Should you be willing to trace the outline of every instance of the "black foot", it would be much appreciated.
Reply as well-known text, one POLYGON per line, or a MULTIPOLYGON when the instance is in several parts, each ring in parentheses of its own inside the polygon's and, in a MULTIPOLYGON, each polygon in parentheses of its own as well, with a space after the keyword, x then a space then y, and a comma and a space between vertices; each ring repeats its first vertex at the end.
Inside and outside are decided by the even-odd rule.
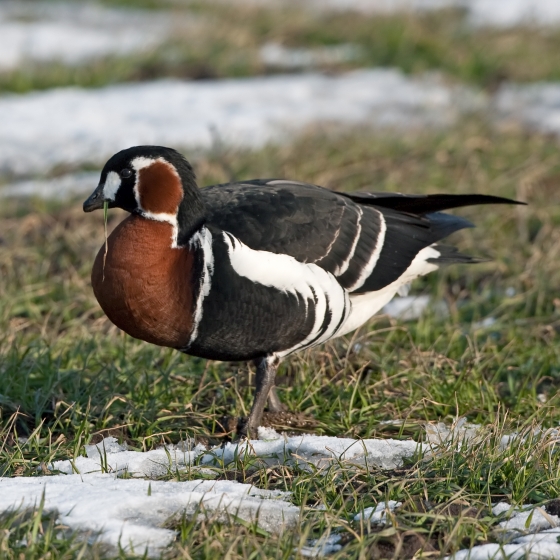
POLYGON ((287 408, 283 405, 278 396, 275 386, 272 386, 268 396, 268 411, 276 413, 282 412, 286 412, 287 408))
MULTIPOLYGON (((257 430, 261 422, 264 409, 274 384, 276 372, 279 362, 278 358, 273 355, 255 361, 257 366, 256 379, 256 391, 252 407, 249 416, 241 422, 238 431, 238 439, 247 438, 253 438, 257 437, 257 430)), ((281 404, 276 394, 273 394, 271 404, 281 404)))

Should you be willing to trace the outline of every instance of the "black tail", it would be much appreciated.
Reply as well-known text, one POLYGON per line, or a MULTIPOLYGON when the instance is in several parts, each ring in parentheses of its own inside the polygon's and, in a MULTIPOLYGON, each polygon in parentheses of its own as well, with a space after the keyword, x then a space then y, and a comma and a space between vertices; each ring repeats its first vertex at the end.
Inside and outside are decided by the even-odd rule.
POLYGON ((366 204, 381 207, 390 208, 397 211, 418 215, 438 212, 443 210, 473 205, 490 204, 516 204, 523 205, 527 203, 490 195, 473 194, 463 195, 442 194, 420 195, 408 195, 396 193, 347 193, 339 192, 340 195, 347 197, 360 204, 366 204))
POLYGON ((487 258, 473 257, 462 253, 455 247, 438 243, 433 246, 440 254, 440 256, 434 259, 430 259, 427 261, 442 266, 442 265, 457 264, 476 264, 485 262, 489 262, 492 260, 487 258))

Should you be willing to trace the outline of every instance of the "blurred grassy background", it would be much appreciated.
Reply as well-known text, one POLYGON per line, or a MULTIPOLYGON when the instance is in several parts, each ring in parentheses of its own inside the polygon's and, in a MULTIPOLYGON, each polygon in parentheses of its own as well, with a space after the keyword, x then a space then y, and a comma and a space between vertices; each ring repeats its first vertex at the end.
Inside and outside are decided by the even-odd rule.
MULTIPOLYGON (((408 73, 438 71, 452 79, 474 84, 492 90, 505 80, 520 82, 558 79, 560 75, 560 30, 556 27, 544 28, 529 26, 502 29, 474 27, 467 24, 463 10, 453 9, 411 14, 371 15, 355 12, 336 13, 311 11, 290 3, 263 6, 228 2, 188 2, 181 9, 175 2, 169 5, 176 18, 175 29, 161 46, 141 54, 125 56, 111 56, 78 66, 69 66, 59 63, 30 63, 12 71, 0 73, 0 91, 22 92, 68 85, 94 87, 125 81, 139 81, 168 77, 194 79, 209 79, 252 76, 286 71, 265 63, 260 55, 261 46, 272 42, 288 47, 314 48, 350 45, 355 46, 355 55, 346 61, 322 62, 317 70, 335 72, 364 67, 397 67, 408 73)), ((160 2, 118 1, 105 3, 122 7, 162 7, 160 2)))

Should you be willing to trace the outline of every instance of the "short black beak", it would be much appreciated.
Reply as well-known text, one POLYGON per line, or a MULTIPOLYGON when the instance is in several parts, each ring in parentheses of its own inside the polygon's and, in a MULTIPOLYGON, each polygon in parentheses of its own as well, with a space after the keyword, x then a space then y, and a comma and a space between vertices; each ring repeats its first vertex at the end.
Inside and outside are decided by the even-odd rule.
POLYGON ((104 199, 103 192, 104 184, 99 184, 97 187, 87 200, 84 202, 83 207, 84 212, 91 212, 98 209, 102 209, 104 206, 104 199))

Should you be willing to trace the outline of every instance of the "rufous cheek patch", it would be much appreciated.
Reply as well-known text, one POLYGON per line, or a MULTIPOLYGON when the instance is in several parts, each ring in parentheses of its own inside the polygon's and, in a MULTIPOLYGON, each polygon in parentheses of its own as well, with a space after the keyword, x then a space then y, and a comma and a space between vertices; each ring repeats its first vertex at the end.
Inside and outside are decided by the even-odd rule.
POLYGON ((162 161, 155 161, 150 165, 140 169, 138 173, 138 187, 139 201, 143 210, 155 214, 160 214, 162 213, 176 215, 180 203, 183 197, 183 191, 180 177, 171 165, 162 161))

